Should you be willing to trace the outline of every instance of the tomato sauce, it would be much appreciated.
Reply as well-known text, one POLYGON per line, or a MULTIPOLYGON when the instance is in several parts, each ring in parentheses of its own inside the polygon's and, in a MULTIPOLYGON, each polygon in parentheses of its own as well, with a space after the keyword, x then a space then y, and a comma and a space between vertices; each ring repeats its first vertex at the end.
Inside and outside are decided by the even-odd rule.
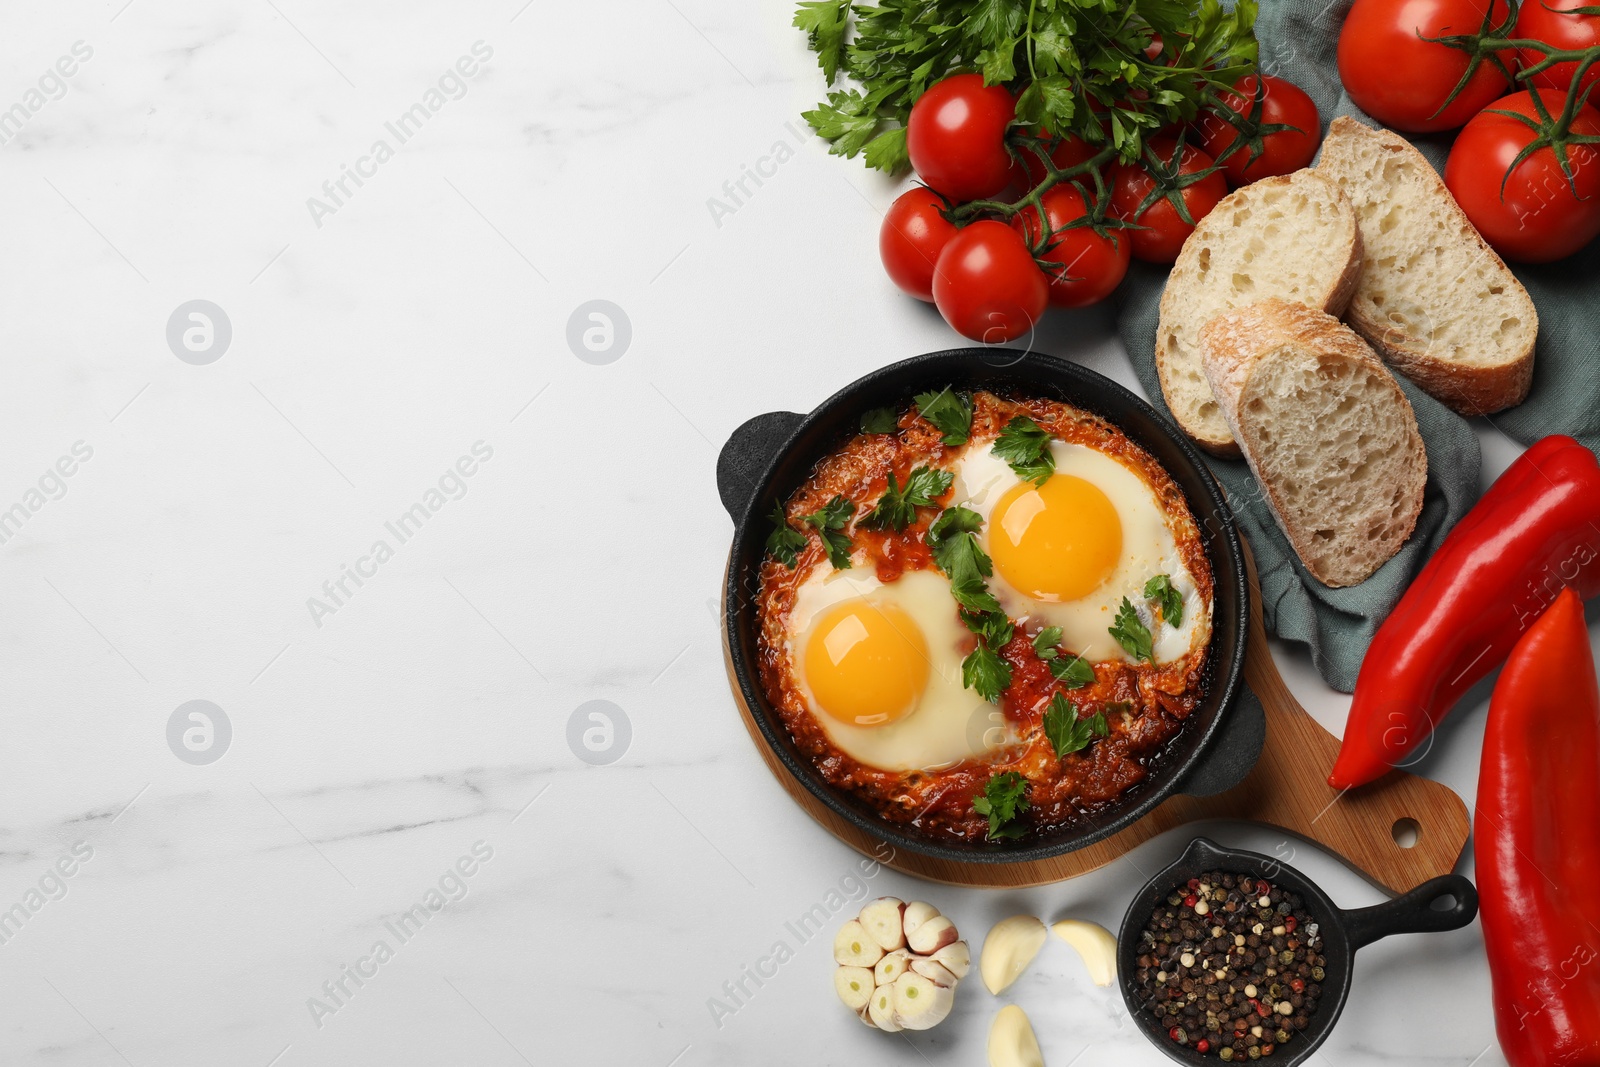
MULTIPOLYGON (((1028 779, 1029 808, 1020 818, 1033 831, 1077 825, 1110 809, 1130 790, 1148 778, 1205 693, 1205 646, 1172 663, 1094 663, 1095 682, 1074 690, 1057 681, 1032 647, 1036 627, 1019 627, 1001 653, 1013 674, 996 710, 1019 740, 980 758, 935 770, 889 771, 864 765, 834 747, 799 690, 786 624, 798 589, 815 568, 829 566, 821 542, 812 536, 792 570, 770 557, 761 566, 757 606, 761 626, 758 670, 763 687, 801 750, 831 785, 861 797, 888 822, 913 827, 931 836, 975 842, 988 834, 988 818, 973 811, 972 802, 993 774, 1014 770, 1028 779), (1104 712, 1110 733, 1080 751, 1059 758, 1042 728, 1043 712, 1058 692, 1078 706, 1082 717, 1104 712)), ((1143 476, 1165 511, 1181 556, 1209 613, 1214 581, 1200 535, 1180 489, 1152 457, 1113 426, 1098 417, 1056 400, 1006 399, 982 392, 974 394, 973 447, 986 447, 1010 418, 1025 413, 1059 440, 1093 446, 1143 476)), ((809 480, 786 501, 785 512, 793 524, 840 494, 858 504, 858 517, 884 493, 891 470, 901 485, 917 465, 947 466, 961 448, 945 448, 940 432, 909 410, 901 416, 899 434, 859 434, 820 462, 809 480)), ((916 520, 902 532, 850 529, 855 550, 864 551, 880 582, 892 582, 908 571, 936 568, 924 535, 939 509, 919 508, 916 520)))

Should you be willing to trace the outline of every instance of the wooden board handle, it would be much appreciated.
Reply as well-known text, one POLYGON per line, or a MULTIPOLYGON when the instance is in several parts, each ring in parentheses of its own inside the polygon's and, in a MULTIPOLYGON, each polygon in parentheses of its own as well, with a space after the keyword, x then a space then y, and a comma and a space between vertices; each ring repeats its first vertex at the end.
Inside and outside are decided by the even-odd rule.
POLYGON ((1378 883, 1400 894, 1453 869, 1471 832, 1466 804, 1447 786, 1397 769, 1371 785, 1348 791, 1335 790, 1325 781, 1341 743, 1310 716, 1291 694, 1272 659, 1262 621, 1260 592, 1253 556, 1245 544, 1245 557, 1251 590, 1245 679, 1265 707, 1268 739, 1255 769, 1239 787, 1218 799, 1216 816, 1253 819, 1271 824, 1320 844, 1378 883))

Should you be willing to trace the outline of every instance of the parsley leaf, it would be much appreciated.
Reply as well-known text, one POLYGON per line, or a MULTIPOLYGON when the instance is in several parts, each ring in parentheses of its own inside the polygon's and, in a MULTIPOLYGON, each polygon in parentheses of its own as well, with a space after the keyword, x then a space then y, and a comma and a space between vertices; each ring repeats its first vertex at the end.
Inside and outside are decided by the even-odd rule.
POLYGON ((1110 731, 1102 712, 1086 718, 1080 716, 1077 706, 1063 697, 1060 693, 1055 693, 1043 718, 1043 729, 1059 758, 1082 750, 1088 746, 1094 736, 1107 737, 1110 731))
MULTIPOLYGON (((1001 611, 970 611, 966 609, 959 609, 958 614, 969 630, 978 636, 993 649, 1001 649, 1010 643, 1015 629, 1009 618, 1001 611)), ((1006 666, 1006 681, 1002 684, 1002 688, 1009 683, 1009 667, 1006 666)))
POLYGON ((1137 612, 1128 599, 1124 596, 1113 626, 1107 630, 1136 661, 1140 659, 1153 662, 1153 639, 1150 631, 1140 619, 1137 612))
POLYGON ((1078 689, 1093 684, 1096 678, 1093 667, 1087 660, 1080 656, 1075 656, 1070 659, 1063 657, 1053 660, 1048 664, 1053 676, 1070 689, 1078 689))
POLYGON ((973 411, 967 398, 947 387, 940 391, 918 394, 915 399, 920 415, 943 433, 943 445, 954 447, 964 444, 970 439, 973 411))
POLYGON ((982 517, 966 508, 946 508, 931 526, 925 539, 941 571, 950 579, 952 594, 959 606, 959 615, 965 626, 979 638, 978 646, 963 660, 963 684, 992 703, 998 703, 1002 693, 1011 684, 1011 667, 996 651, 1012 640, 1014 627, 997 600, 988 590, 985 579, 992 574, 992 562, 974 536, 982 524, 982 517))
POLYGON ((863 159, 868 167, 891 174, 905 170, 910 166, 909 153, 907 145, 907 130, 903 127, 895 127, 880 133, 865 145, 863 159))
POLYGON ((1019 837, 1027 831, 1025 826, 1007 825, 1030 806, 1026 798, 1029 782, 1019 772, 1007 771, 993 776, 986 782, 983 794, 973 799, 973 810, 978 814, 987 816, 989 821, 988 840, 996 840, 1019 837))
POLYGON ((962 662, 963 686, 971 689, 990 703, 997 704, 1005 688, 1009 686, 1011 678, 1010 666, 994 652, 989 645, 980 640, 976 647, 962 662))
POLYGON ((775 504, 770 519, 774 527, 766 542, 766 550, 792 570, 797 564, 797 553, 806 546, 805 535, 789 524, 782 505, 775 504))
POLYGON ((1047 626, 1039 631, 1035 636, 1033 643, 1035 651, 1039 658, 1047 661, 1059 657, 1059 647, 1064 632, 1060 626, 1047 626))
POLYGON ((850 556, 851 542, 848 536, 841 532, 854 514, 855 505, 845 497, 836 495, 822 509, 803 517, 803 521, 817 530, 827 551, 829 560, 835 570, 849 569, 851 565, 850 556))
MULTIPOLYGON (((941 546, 946 546, 950 543, 954 534, 973 534, 982 527, 982 517, 972 510, 962 507, 952 507, 944 510, 930 529, 928 542, 937 557, 941 546)), ((986 569, 983 573, 986 577, 991 572, 986 569)))
POLYGON ((937 498, 948 490, 953 480, 953 473, 921 465, 911 472, 904 487, 899 486, 892 471, 888 474, 888 484, 884 494, 861 524, 869 528, 902 531, 915 519, 915 508, 932 506, 937 498))
POLYGON ((1071 689, 1081 688, 1094 683, 1095 677, 1092 665, 1080 656, 1068 657, 1062 656, 1058 647, 1062 637, 1062 629, 1056 625, 1042 629, 1035 637, 1033 644, 1037 656, 1048 665, 1053 676, 1071 689))
POLYGON ((856 90, 829 92, 826 103, 820 103, 815 109, 803 112, 802 117, 825 139, 831 142, 830 153, 850 157, 857 155, 874 136, 881 121, 868 105, 868 101, 856 90))
POLYGON ((1054 458, 1050 448, 1051 436, 1028 416, 1017 416, 1009 421, 992 446, 993 454, 1006 461, 1020 478, 1041 485, 1055 472, 1054 458))
POLYGON ((881 407, 868 410, 862 414, 860 421, 860 430, 864 433, 875 433, 880 434, 893 433, 898 430, 898 418, 893 408, 887 407, 881 407))
POLYGON ((944 509, 931 526, 925 539, 939 568, 953 580, 972 575, 984 580, 992 574, 992 562, 978 543, 975 534, 982 526, 982 517, 969 509, 958 506, 944 509))
POLYGON ((832 85, 843 57, 849 10, 849 0, 808 0, 799 4, 792 24, 807 33, 809 47, 818 54, 818 61, 828 85, 832 85))
POLYGON ((966 508, 946 508, 931 526, 925 539, 939 568, 951 581, 952 594, 962 607, 972 612, 1000 612, 1000 604, 987 590, 985 581, 992 573, 992 562, 978 543, 975 533, 982 525, 982 517, 966 508))
POLYGON ((1145 598, 1155 601, 1161 610, 1162 622, 1175 628, 1181 625, 1184 612, 1184 597, 1173 585, 1169 576, 1164 574, 1150 578, 1143 590, 1145 598))

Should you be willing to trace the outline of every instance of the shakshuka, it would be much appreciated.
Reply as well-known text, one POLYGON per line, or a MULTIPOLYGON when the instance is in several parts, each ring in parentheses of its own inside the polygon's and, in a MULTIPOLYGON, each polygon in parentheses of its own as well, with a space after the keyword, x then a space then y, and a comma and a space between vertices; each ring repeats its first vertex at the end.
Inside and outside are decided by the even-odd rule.
POLYGON ((834 787, 858 794, 885 819, 939 837, 971 841, 1025 836, 1091 818, 1146 779, 1204 694, 1214 581, 1198 528, 1179 487, 1153 458, 1106 420, 1063 402, 944 390, 920 395, 904 408, 866 412, 860 432, 818 463, 808 480, 773 512, 758 594, 761 684, 803 753, 834 787))

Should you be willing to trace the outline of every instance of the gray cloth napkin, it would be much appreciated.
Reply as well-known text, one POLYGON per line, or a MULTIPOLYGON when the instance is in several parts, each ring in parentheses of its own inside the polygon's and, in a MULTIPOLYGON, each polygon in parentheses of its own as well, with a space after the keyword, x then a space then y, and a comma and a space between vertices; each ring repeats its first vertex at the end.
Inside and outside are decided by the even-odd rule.
MULTIPOLYGON (((1266 627, 1280 637, 1308 644, 1318 672, 1336 689, 1351 692, 1372 634, 1448 531, 1476 501, 1479 492, 1480 450, 1473 427, 1401 377, 1399 381, 1413 405, 1426 447, 1429 466, 1424 507, 1415 532, 1398 554, 1361 585, 1343 589, 1328 589, 1306 572, 1273 518, 1244 462, 1209 459, 1212 471, 1226 489, 1259 567, 1266 627)), ((1600 446, 1600 241, 1558 264, 1512 267, 1532 295, 1541 318, 1532 391, 1524 405, 1488 418, 1494 427, 1524 445, 1552 432, 1572 434, 1593 450, 1600 446)), ((1257 24, 1262 69, 1293 81, 1312 95, 1324 124, 1341 114, 1371 122, 1347 99, 1338 80, 1334 51, 1350 0, 1263 0, 1257 24)), ((1166 269, 1136 262, 1119 293, 1118 326, 1136 373, 1153 403, 1166 413, 1154 367, 1154 341, 1166 269)), ((1414 141, 1436 167, 1442 167, 1452 137, 1446 134, 1414 141)))

